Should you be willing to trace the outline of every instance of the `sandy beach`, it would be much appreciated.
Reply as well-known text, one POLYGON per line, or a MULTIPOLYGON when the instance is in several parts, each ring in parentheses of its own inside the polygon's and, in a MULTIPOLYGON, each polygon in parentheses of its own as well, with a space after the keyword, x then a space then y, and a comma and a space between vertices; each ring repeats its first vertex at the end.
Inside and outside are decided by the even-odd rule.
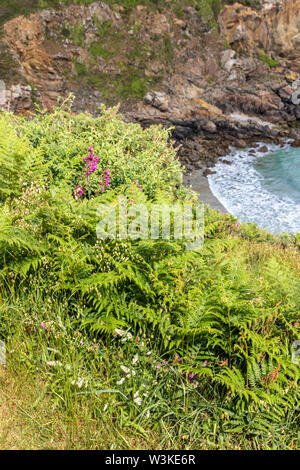
POLYGON ((214 195, 210 189, 207 177, 202 174, 202 170, 196 170, 191 173, 184 174, 184 182, 185 186, 191 186, 193 190, 199 193, 199 199, 212 207, 212 208, 224 213, 229 213, 226 209, 214 195))

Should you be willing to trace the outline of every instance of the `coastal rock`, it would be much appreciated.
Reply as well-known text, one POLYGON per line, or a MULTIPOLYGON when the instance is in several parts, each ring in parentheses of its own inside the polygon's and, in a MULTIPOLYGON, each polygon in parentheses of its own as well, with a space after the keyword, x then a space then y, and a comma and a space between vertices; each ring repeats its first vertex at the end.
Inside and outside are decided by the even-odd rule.
POLYGON ((10 111, 16 113, 24 113, 29 111, 32 107, 32 90, 30 86, 21 84, 12 85, 7 88, 5 82, 0 80, 0 110, 10 111))
POLYGON ((212 170, 208 168, 204 170, 203 173, 204 176, 215 174, 216 174, 216 171, 212 170))
POLYGON ((212 133, 216 133, 217 131, 217 125, 212 121, 206 121, 202 124, 201 125, 201 129, 202 129, 207 132, 212 133))
POLYGON ((270 54, 279 57, 283 57, 288 61, 292 61, 294 70, 300 72, 300 0, 277 0, 275 1, 263 2, 260 9, 256 9, 237 3, 230 5, 225 5, 219 16, 218 20, 221 30, 231 47, 236 51, 246 50, 251 54, 258 48, 262 49, 264 53, 272 52, 270 54))
POLYGON ((146 104, 153 106, 159 110, 164 112, 168 110, 169 104, 167 96, 165 93, 153 91, 153 92, 148 92, 144 98, 145 105, 146 104))

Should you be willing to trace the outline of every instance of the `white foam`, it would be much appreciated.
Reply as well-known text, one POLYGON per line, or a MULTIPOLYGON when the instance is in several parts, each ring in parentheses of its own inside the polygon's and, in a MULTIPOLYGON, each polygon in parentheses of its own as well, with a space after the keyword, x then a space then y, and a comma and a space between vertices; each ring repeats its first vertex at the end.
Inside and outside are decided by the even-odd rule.
MULTIPOLYGON (((216 173, 208 176, 209 185, 212 192, 229 212, 237 217, 242 221, 254 222, 259 226, 273 233, 279 233, 288 232, 295 233, 300 232, 300 204, 294 200, 286 196, 279 196, 268 191, 262 183, 262 177, 254 167, 253 163, 256 157, 262 154, 257 151, 255 156, 249 153, 250 148, 242 150, 231 149, 231 153, 225 158, 233 163, 231 165, 225 164, 220 160, 216 165, 214 169, 216 173)), ((280 149, 278 145, 268 145, 268 153, 280 149)))

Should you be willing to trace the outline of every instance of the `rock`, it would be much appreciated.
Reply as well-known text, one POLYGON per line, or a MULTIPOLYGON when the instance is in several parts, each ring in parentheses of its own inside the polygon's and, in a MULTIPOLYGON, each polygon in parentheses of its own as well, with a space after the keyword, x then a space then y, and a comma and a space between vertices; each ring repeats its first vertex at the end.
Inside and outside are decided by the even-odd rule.
POLYGON ((228 165, 232 165, 232 161, 231 161, 224 159, 222 160, 221 161, 221 162, 228 165))
POLYGON ((221 56, 221 63, 222 67, 226 68, 226 63, 227 63, 233 59, 236 54, 236 52, 235 51, 231 49, 228 49, 224 51, 221 56))
POLYGON ((216 174, 216 171, 212 170, 209 168, 208 168, 204 170, 203 173, 204 176, 215 174, 216 174))
POLYGON ((218 20, 221 31, 233 49, 237 51, 247 50, 250 54, 258 48, 266 52, 273 50, 276 57, 283 57, 289 61, 293 61, 294 69, 300 73, 300 0, 279 0, 271 2, 262 2, 260 9, 256 9, 237 3, 230 5, 225 5, 219 15, 218 20))
POLYGON ((192 84, 188 86, 187 86, 184 91, 186 98, 190 99, 194 99, 201 98, 202 95, 204 91, 203 88, 200 88, 192 84))
POLYGON ((234 146, 238 148, 244 148, 248 145, 247 144, 243 139, 236 139, 238 140, 234 141, 234 146))
POLYGON ((194 163, 198 162, 201 158, 201 154, 199 153, 190 153, 188 156, 189 160, 193 163, 194 163))
POLYGON ((153 21, 151 29, 151 33, 154 35, 161 35, 165 33, 169 32, 170 28, 169 22, 164 14, 156 13, 153 19, 153 21))
POLYGON ((211 121, 205 121, 205 122, 201 124, 201 129, 202 129, 210 133, 216 133, 217 131, 217 127, 215 123, 211 121))
POLYGON ((266 145, 262 145, 264 146, 259 147, 258 151, 262 153, 264 153, 268 152, 268 147, 266 145))
POLYGON ((293 147, 300 147, 300 138, 296 139, 291 143, 292 148, 293 147))
POLYGON ((169 104, 167 96, 165 93, 153 91, 154 92, 149 92, 145 95, 144 100, 145 104, 151 105, 152 106, 164 112, 168 110, 169 104))
POLYGON ((16 113, 24 113, 28 111, 32 108, 32 91, 29 85, 18 84, 7 87, 4 81, 0 80, 0 110, 4 110, 9 111, 16 113))

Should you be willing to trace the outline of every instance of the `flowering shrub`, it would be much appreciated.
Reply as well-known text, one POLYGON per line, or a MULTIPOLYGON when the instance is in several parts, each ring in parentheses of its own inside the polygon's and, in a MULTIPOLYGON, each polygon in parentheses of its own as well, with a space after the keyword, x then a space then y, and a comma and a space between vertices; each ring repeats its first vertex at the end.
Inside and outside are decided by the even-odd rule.
MULTIPOLYGON (((166 192, 172 195, 180 196, 187 193, 182 184, 182 174, 175 150, 168 142, 170 136, 169 131, 159 126, 153 126, 144 130, 139 124, 125 123, 115 109, 101 109, 101 115, 95 119, 87 114, 77 115, 70 114, 63 109, 57 108, 54 113, 38 116, 29 121, 24 118, 13 118, 14 129, 30 144, 33 150, 38 149, 43 165, 42 175, 57 189, 62 188, 63 192, 68 191, 74 194, 74 189, 77 185, 78 197, 88 196, 88 186, 92 197, 107 189, 108 182, 110 189, 117 190, 129 184, 135 179, 142 188, 147 197, 155 198, 162 192, 166 192), (99 171, 99 162, 91 161, 83 162, 83 156, 90 145, 93 145, 93 154, 101 156, 102 180, 99 171), (89 169, 94 170, 97 164, 98 170, 90 172, 89 185, 87 185, 87 177, 83 175, 89 169), (84 173, 82 169, 82 163, 85 163, 84 173), (114 177, 109 182, 110 174, 114 177)), ((5 119, 9 122, 12 118, 7 114, 5 119)))

